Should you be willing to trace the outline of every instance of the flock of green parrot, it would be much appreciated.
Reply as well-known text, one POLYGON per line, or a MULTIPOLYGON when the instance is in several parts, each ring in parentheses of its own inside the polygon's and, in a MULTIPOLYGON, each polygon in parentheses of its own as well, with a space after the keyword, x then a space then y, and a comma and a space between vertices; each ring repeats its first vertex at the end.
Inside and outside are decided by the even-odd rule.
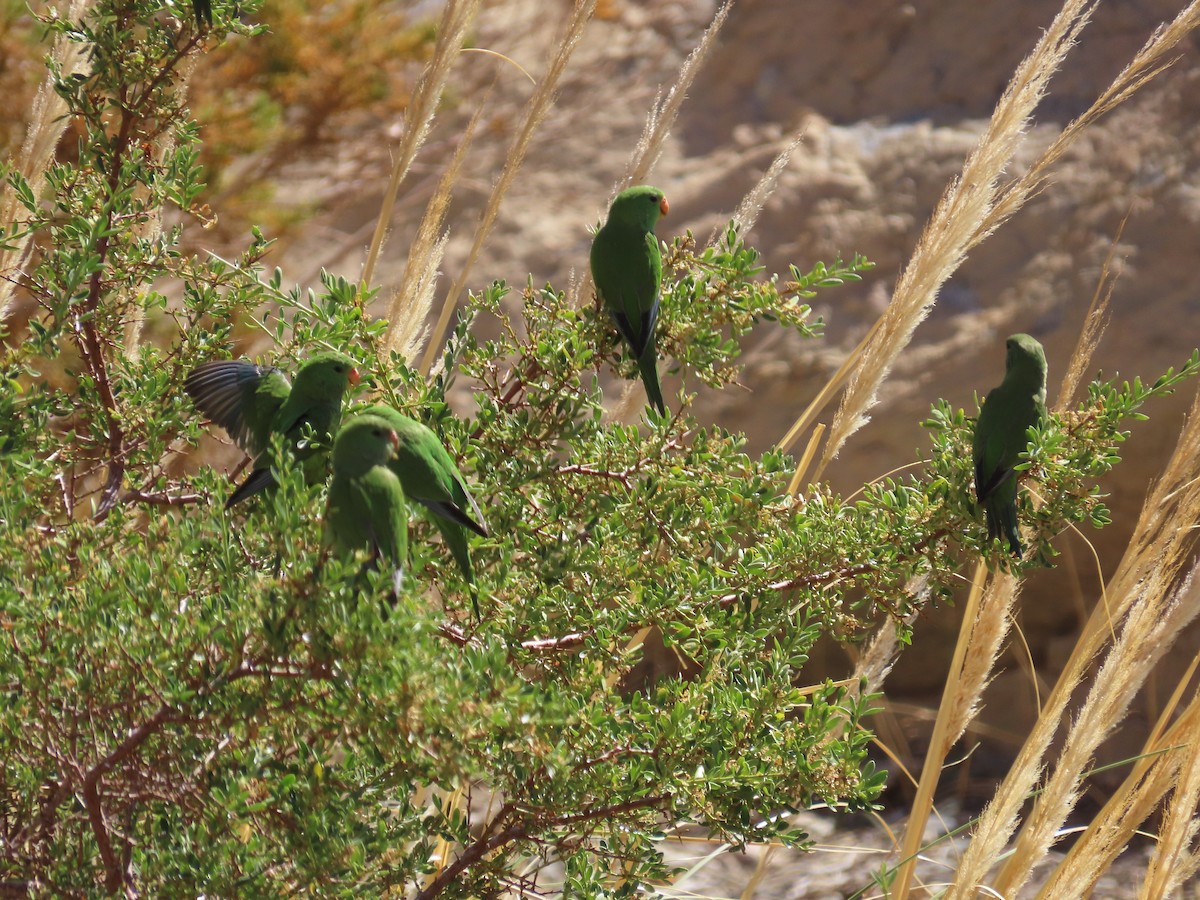
MULTIPOLYGON (((224 430, 253 461, 252 471, 225 502, 226 509, 275 485, 270 450, 272 439, 280 440, 300 467, 309 486, 324 480, 332 468, 325 524, 327 545, 346 554, 363 551, 390 567, 394 591, 400 590, 407 557, 408 499, 430 512, 468 587, 478 617, 478 596, 467 533, 488 537, 486 522, 451 456, 431 428, 383 403, 365 407, 341 425, 343 398, 360 379, 353 360, 338 352, 321 352, 304 361, 291 384, 280 370, 237 359, 204 362, 187 375, 185 389, 201 412, 224 430)), ((592 244, 590 260, 594 285, 619 333, 636 360, 649 402, 662 415, 665 410, 657 369, 655 336, 663 263, 654 227, 669 208, 663 192, 651 186, 634 186, 618 194, 592 244)), ((1002 384, 987 395, 978 418, 973 445, 976 494, 984 509, 990 540, 1004 536, 1013 555, 1023 555, 1018 529, 1016 464, 1027 445, 1027 430, 1045 419, 1046 361, 1041 344, 1026 334, 1008 338, 1006 373, 1002 384)))

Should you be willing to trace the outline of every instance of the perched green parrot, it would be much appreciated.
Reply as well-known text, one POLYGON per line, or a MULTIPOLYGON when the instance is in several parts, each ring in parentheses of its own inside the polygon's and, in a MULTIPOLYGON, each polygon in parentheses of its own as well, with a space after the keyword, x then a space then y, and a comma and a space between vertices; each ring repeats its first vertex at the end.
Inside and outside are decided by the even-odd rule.
POLYGON ((342 400, 348 386, 359 383, 359 374, 351 358, 336 352, 321 352, 302 363, 292 385, 277 368, 260 366, 245 360, 223 360, 204 363, 188 374, 184 387, 199 409, 227 432, 238 446, 254 459, 254 469, 224 504, 227 509, 276 483, 267 453, 273 433, 283 434, 302 466, 309 485, 324 479, 328 463, 328 445, 340 421, 342 400), (311 427, 316 443, 304 439, 305 428, 311 427))
POLYGON ((387 421, 373 415, 356 415, 341 428, 334 443, 332 455, 333 474, 330 486, 326 519, 326 540, 342 553, 365 549, 391 567, 394 592, 400 592, 407 555, 407 507, 402 484, 390 465, 400 440, 387 421))
POLYGON ((406 497, 421 504, 433 514, 433 518, 471 591, 478 618, 478 601, 467 536, 468 529, 483 537, 488 535, 484 519, 453 459, 432 430, 420 422, 402 414, 390 406, 379 404, 362 410, 362 414, 376 417, 386 422, 398 436, 398 450, 389 465, 401 482, 406 497))
POLYGON ((665 410, 656 364, 655 329, 659 308, 662 273, 661 253, 654 229, 660 217, 667 214, 669 205, 661 190, 643 185, 629 188, 619 193, 612 203, 605 224, 596 234, 590 251, 590 262, 594 284, 618 330, 636 358, 649 400, 661 415, 665 410))
POLYGON ((1028 334, 1015 334, 1007 339, 1006 373, 1001 385, 989 392, 981 408, 974 433, 973 454, 977 498, 984 507, 990 540, 1005 536, 1012 553, 1019 558, 1023 553, 1018 526, 1017 507, 1017 480, 1014 468, 1028 446, 1027 429, 1042 423, 1047 415, 1045 403, 1046 393, 1047 363, 1042 345, 1028 334))

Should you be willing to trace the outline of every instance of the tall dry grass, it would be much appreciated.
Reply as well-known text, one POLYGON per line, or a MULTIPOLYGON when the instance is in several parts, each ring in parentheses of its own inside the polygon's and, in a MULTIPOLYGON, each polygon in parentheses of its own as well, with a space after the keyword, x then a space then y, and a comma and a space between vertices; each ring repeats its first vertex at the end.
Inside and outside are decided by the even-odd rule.
POLYGON ((427 341, 420 367, 427 373, 432 370, 457 302, 468 281, 475 261, 494 224, 504 197, 516 176, 538 130, 553 105, 558 85, 571 57, 595 11, 597 0, 576 0, 548 68, 540 80, 528 105, 522 122, 509 148, 502 170, 493 187, 475 230, 472 245, 462 269, 443 301, 437 320, 427 341))
MULTIPOLYGON (((65 119, 66 103, 55 90, 52 76, 48 72, 35 96, 25 139, 19 152, 10 162, 15 170, 27 181, 35 197, 40 197, 45 186, 45 175, 54 157, 55 149, 68 124, 65 119)), ((29 234, 7 248, 0 247, 0 298, 0 329, 6 324, 14 308, 14 298, 19 280, 18 275, 26 266, 33 248, 33 235, 29 234)), ((61 35, 52 43, 49 57, 64 76, 84 71, 88 65, 86 45, 69 41, 61 35)), ((0 223, 8 225, 22 220, 21 205, 15 190, 0 190, 0 223)), ((76 20, 87 14, 94 0, 72 0, 66 14, 67 18, 76 20)))
MULTIPOLYGON (((382 199, 381 209, 363 268, 361 280, 364 286, 371 285, 377 260, 383 248, 399 188, 428 135, 452 68, 464 43, 468 28, 477 13, 480 0, 447 0, 437 27, 433 52, 420 77, 412 98, 405 110, 402 135, 396 151, 391 174, 382 199)), ((423 271, 428 267, 426 259, 414 258, 410 250, 409 269, 415 272, 423 271)))

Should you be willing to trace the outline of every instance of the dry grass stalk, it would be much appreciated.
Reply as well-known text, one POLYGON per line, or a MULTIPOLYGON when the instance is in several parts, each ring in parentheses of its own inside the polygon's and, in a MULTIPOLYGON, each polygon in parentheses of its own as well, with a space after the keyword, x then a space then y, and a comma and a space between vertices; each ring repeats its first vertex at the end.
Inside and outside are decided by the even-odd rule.
MULTIPOLYGON (((399 187, 427 136, 451 68, 465 39, 467 29, 479 6, 479 0, 448 0, 438 24, 433 53, 421 76, 404 116, 404 129, 362 274, 362 284, 369 287, 386 236, 399 187)), ((426 267, 418 260, 417 270, 422 271, 426 267)))
POLYGON ((1102 812, 1091 820, 1076 846, 1037 893, 1038 900, 1072 900, 1076 898, 1092 896, 1096 882, 1132 839, 1139 826, 1154 810, 1162 798, 1170 789, 1178 773, 1178 753, 1156 758, 1151 768, 1139 771, 1137 778, 1127 781, 1109 801, 1102 812))
MULTIPOLYGON (((1174 519, 1184 536, 1174 535, 1151 549, 1146 576, 1127 591, 1138 598, 1129 610, 1117 641, 1091 684, 1086 701, 1078 713, 1052 773, 1017 839, 1016 850, 1002 869, 994 885, 1003 894, 1014 896, 1028 877, 1031 867, 1057 839, 1057 833, 1076 803, 1086 769, 1099 746, 1125 714, 1130 703, 1155 666, 1198 610, 1192 605, 1181 604, 1171 586, 1194 543, 1186 526, 1200 518, 1200 485, 1194 480, 1200 473, 1192 471, 1190 482, 1179 491, 1174 519)), ((1194 426, 1190 450, 1194 463, 1200 459, 1200 429, 1194 426)))
MULTIPOLYGON (((1016 600, 1018 583, 1006 574, 992 581, 976 606, 973 602, 984 569, 979 565, 959 635, 959 648, 967 648, 961 657, 961 669, 957 650, 938 712, 934 734, 922 771, 920 796, 930 805, 946 755, 978 713, 980 699, 987 686, 1012 622, 1012 610, 1016 600)), ((1055 411, 1060 412, 1065 408, 1081 374, 1087 367, 1103 332, 1103 322, 1111 287, 1106 264, 1071 361, 1055 411), (1073 378, 1070 373, 1081 373, 1073 378)), ((910 860, 897 883, 907 890, 907 879, 919 847, 930 806, 914 804, 906 829, 901 859, 910 860)))
POLYGON ((1083 130, 1114 108, 1171 65, 1173 60, 1166 58, 1190 32, 1200 25, 1200 0, 1194 0, 1167 25, 1159 27, 1129 63, 1090 107, 1068 125, 1022 176, 1004 187, 992 211, 982 224, 981 238, 991 233, 1043 186, 1050 168, 1065 152, 1083 130))
POLYGON ((819 479, 828 463, 836 456, 848 438, 868 421, 867 412, 877 401, 877 391, 916 328, 934 306, 940 288, 964 261, 968 252, 986 236, 984 224, 990 218, 1000 190, 1000 178, 1016 153, 1046 88, 1095 8, 1095 0, 1067 0, 1033 51, 1018 67, 997 105, 988 127, 966 160, 961 175, 948 186, 899 281, 873 340, 866 344, 831 427, 830 437, 813 479, 819 479))
POLYGON ((715 44, 715 40, 725 21, 732 4, 732 0, 726 0, 718 10, 697 45, 685 61, 679 72, 677 80, 661 103, 657 102, 647 117, 644 129, 619 188, 643 183, 659 157, 692 83, 715 44))
POLYGON ((796 496, 803 481, 804 476, 816 455, 821 439, 824 434, 826 426, 822 423, 818 423, 811 433, 809 441, 796 465, 796 469, 788 487, 789 494, 796 496))
MULTIPOLYGON (((1016 829, 1018 813, 1043 771, 1046 750, 1066 715, 1067 704, 1111 631, 1111 620, 1118 621, 1136 604, 1143 608, 1123 626, 1128 670, 1114 669, 1116 657, 1110 654, 1106 679, 1108 692, 1121 693, 1142 682, 1148 669, 1146 655, 1162 653, 1173 637, 1170 632, 1157 634, 1158 648, 1128 646, 1131 635, 1155 630, 1174 576, 1191 544, 1190 535, 1179 526, 1193 522, 1200 516, 1200 490, 1195 479, 1200 456, 1200 400, 1198 396, 1170 462, 1145 503, 1124 556, 1105 590, 1112 603, 1096 607, 1010 771, 980 818, 957 872, 955 885, 946 897, 972 897, 1016 829)), ((1027 869, 1043 855, 1056 827, 1074 793, 1059 780, 1051 797, 1039 799, 1038 825, 1024 832, 1017 851, 1010 858, 1002 882, 993 885, 1003 893, 1013 893, 1002 886, 1025 880, 1019 868, 1027 869)), ((1090 758, 1091 737, 1075 726, 1070 756, 1061 756, 1054 778, 1066 778, 1071 785, 1090 758)), ((1116 715, 1124 710, 1123 702, 1110 703, 1098 697, 1088 717, 1090 727, 1107 731, 1116 715)))
POLYGON ((466 128, 451 159, 442 174, 428 203, 414 240, 411 245, 402 281, 390 301, 387 314, 388 326, 384 341, 384 352, 395 351, 407 360, 418 351, 423 337, 424 325, 431 305, 447 237, 443 230, 453 187, 482 112, 488 103, 484 100, 466 128))
POLYGON ((639 420, 648 402, 644 385, 640 378, 626 382, 617 401, 605 415, 605 422, 615 422, 626 423, 639 420))
MULTIPOLYGON (((1177 688, 1171 702, 1163 712, 1139 759, 1135 761, 1127 778, 1092 821, 1040 891, 1039 897, 1071 897, 1089 893, 1096 880, 1128 844, 1139 826, 1172 788, 1181 769, 1186 769, 1191 751, 1186 752, 1186 733, 1200 727, 1200 701, 1196 697, 1170 728, 1166 727, 1200 658, 1196 658, 1177 688)), ((1148 880, 1142 887, 1141 896, 1146 898, 1168 896, 1160 891, 1147 893, 1148 880)), ((1162 856, 1163 843, 1160 839, 1158 859, 1162 856)))
MULTIPOLYGON (((877 333, 884 319, 880 318, 873 325, 831 378, 826 383, 777 444, 776 449, 781 452, 788 452, 798 438, 809 426, 811 422, 827 404, 832 397, 850 377, 862 353, 877 333)), ((801 479, 802 473, 798 470, 789 487, 790 493, 797 494, 804 483, 801 479)), ((822 432, 825 426, 821 425, 822 432)))
POLYGON ((1198 655, 1180 681, 1172 698, 1126 779, 1096 816, 1042 889, 1042 896, 1071 895, 1079 883, 1088 883, 1091 872, 1098 875, 1107 868, 1133 837, 1134 831, 1183 774, 1183 782, 1177 787, 1153 857, 1138 896, 1147 900, 1171 895, 1164 887, 1172 866, 1187 848, 1188 829, 1194 829, 1195 791, 1200 791, 1200 781, 1188 785, 1189 774, 1196 765, 1200 744, 1195 739, 1196 728, 1200 727, 1200 697, 1195 696, 1170 727, 1166 727, 1195 671, 1198 655))
POLYGON ((1159 835, 1159 841, 1139 894, 1139 900, 1152 900, 1159 897, 1178 896, 1180 890, 1196 873, 1200 859, 1193 850, 1200 821, 1196 812, 1200 804, 1200 715, 1191 719, 1186 738, 1186 758, 1181 761, 1181 777, 1177 779, 1159 835))
POLYGON ((595 10, 597 0, 577 0, 563 36, 559 41, 555 55, 528 104, 525 117, 508 152, 500 175, 494 185, 475 232, 475 237, 467 258, 456 280, 445 298, 437 321, 427 343, 421 367, 427 373, 431 370, 452 315, 457 305, 457 299, 464 287, 483 244, 495 222, 502 200, 520 168, 537 129, 544 119, 553 103, 558 83, 574 50, 595 10))
MULTIPOLYGON (((898 625, 911 625, 917 615, 914 611, 900 624, 889 619, 882 624, 867 644, 865 651, 855 660, 854 675, 847 680, 851 694, 856 697, 879 691, 891 669, 899 652, 898 625)), ((928 597, 928 576, 919 574, 906 585, 906 591, 911 595, 923 599, 928 597)))
POLYGON ((740 895, 738 900, 752 900, 767 873, 771 861, 777 849, 777 845, 770 845, 760 856, 755 869, 740 895))
POLYGON ((1005 573, 992 578, 984 592, 973 621, 963 623, 970 628, 965 642, 969 651, 964 656, 962 668, 957 677, 957 689, 952 696, 948 716, 946 752, 964 733, 968 724, 978 714, 980 698, 987 685, 1013 621, 1012 612, 1018 593, 1019 582, 1009 574, 1005 573))
MULTIPOLYGON (((740 234, 744 235, 752 229, 762 209, 773 190, 780 176, 803 141, 805 131, 801 130, 794 135, 756 183, 744 197, 731 217, 740 234)), ((725 228, 719 225, 714 228, 707 241, 707 246, 714 247, 725 233, 725 228)))
POLYGON ((893 896, 899 900, 908 896, 927 821, 933 806, 933 798, 946 756, 965 729, 969 715, 974 709, 1007 628, 1007 611, 1016 595, 1016 581, 1006 574, 996 579, 984 590, 987 570, 982 561, 977 563, 971 589, 964 608, 963 619, 930 742, 923 764, 917 792, 911 807, 900 850, 900 862, 893 888, 893 896), (976 656, 987 658, 976 662, 976 656))
MULTIPOLYGON (((856 679, 862 679, 863 686, 860 691, 857 684, 851 688, 851 693, 855 696, 877 692, 890 673, 900 649, 900 645, 897 635, 897 624, 887 620, 876 631, 855 663, 854 675, 856 679)), ((904 621, 903 625, 910 625, 915 618, 915 614, 904 621)))
MULTIPOLYGON (((852 676, 844 680, 848 695, 855 699, 880 691, 900 652, 898 631, 901 626, 910 627, 918 615, 913 611, 901 624, 889 619, 882 623, 854 663, 854 671, 852 676)), ((897 753, 883 740, 886 723, 895 721, 894 716, 888 715, 877 729, 878 736, 874 742, 913 785, 917 785, 917 780, 910 775, 903 761, 904 757, 912 757, 908 752, 897 753)), ((906 585, 906 589, 911 595, 924 599, 928 599, 928 576, 919 574, 906 585)), ((902 749, 908 746, 900 729, 893 728, 892 739, 902 749)))
POLYGON ((1084 323, 1058 393, 1058 402, 1055 412, 1061 413, 1072 403, 1107 326, 1110 301, 1119 272, 1114 274, 1113 261, 1128 218, 1128 211, 1113 239, 1103 264, 1084 323))
MULTIPOLYGON (((1139 894, 1139 900, 1153 900, 1160 897, 1178 896, 1179 890, 1196 872, 1193 855, 1188 852, 1195 839, 1200 821, 1195 813, 1200 803, 1200 714, 1191 714, 1187 721, 1185 751, 1179 765, 1180 774, 1172 782, 1173 791, 1159 834, 1159 840, 1139 894)), ((1194 700, 1189 713, 1198 705, 1194 700)))
MULTIPOLYGON (((67 110, 65 102, 54 89, 54 76, 48 72, 34 98, 25 140, 18 155, 12 162, 13 169, 22 176, 29 185, 34 197, 40 197, 45 186, 45 173, 52 162, 57 144, 68 124, 64 118, 67 110)), ((12 311, 17 279, 15 275, 27 264, 33 249, 33 235, 27 235, 8 249, 0 248, 0 298, 0 326, 4 325, 12 311)), ((60 35, 52 44, 49 55, 65 78, 87 69, 88 46, 70 41, 60 35)), ((15 190, 0 191, 0 225, 7 226, 22 220, 25 214, 15 190)), ((65 17, 76 22, 87 14, 94 0, 73 0, 65 17)))

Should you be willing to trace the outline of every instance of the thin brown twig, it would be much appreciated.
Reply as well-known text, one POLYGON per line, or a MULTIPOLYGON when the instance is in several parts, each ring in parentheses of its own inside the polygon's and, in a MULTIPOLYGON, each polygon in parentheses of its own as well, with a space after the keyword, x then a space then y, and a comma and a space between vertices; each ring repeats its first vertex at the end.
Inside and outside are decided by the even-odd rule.
MULTIPOLYGON (((665 804, 670 798, 665 795, 656 795, 607 806, 595 807, 573 815, 547 818, 543 820, 530 816, 489 837, 491 829, 487 829, 452 863, 444 868, 435 879, 416 895, 415 900, 432 900, 450 885, 465 871, 491 853, 515 841, 531 838, 535 829, 563 828, 599 819, 610 818, 665 804)), ((504 805, 494 821, 501 822, 516 809, 512 803, 504 805)))

